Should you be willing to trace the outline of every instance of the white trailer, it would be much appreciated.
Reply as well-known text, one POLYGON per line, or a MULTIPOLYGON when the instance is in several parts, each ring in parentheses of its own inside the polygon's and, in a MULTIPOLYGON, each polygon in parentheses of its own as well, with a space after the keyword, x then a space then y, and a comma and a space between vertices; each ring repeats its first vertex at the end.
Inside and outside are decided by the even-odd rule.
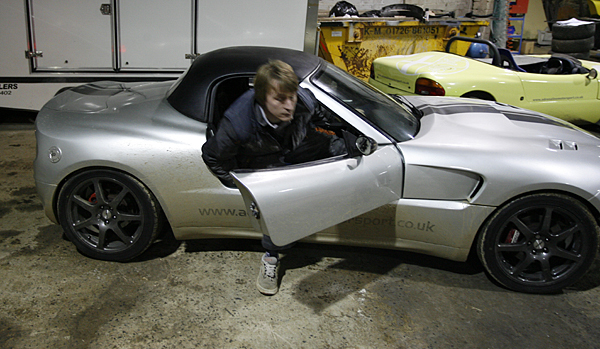
POLYGON ((284 47, 316 53, 318 0, 247 0, 30 0, 1 0, 0 5, 0 42, 2 61, 0 65, 0 108, 36 111, 61 88, 101 80, 132 81, 157 81, 175 79, 185 70, 196 55, 222 47, 247 45, 284 47))

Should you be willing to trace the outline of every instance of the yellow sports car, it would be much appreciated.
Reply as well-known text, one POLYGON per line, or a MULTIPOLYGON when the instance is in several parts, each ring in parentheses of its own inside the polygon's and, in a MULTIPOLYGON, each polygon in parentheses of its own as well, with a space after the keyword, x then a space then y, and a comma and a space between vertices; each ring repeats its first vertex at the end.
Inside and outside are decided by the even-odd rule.
POLYGON ((409 55, 378 58, 373 62, 369 83, 389 94, 451 96, 477 98, 496 101, 537 111, 560 118, 583 126, 599 122, 600 116, 599 84, 597 74, 600 63, 576 59, 567 55, 559 54, 534 56, 512 55, 509 50, 498 48, 488 40, 460 37, 454 37, 447 43, 446 52, 428 52, 409 55))

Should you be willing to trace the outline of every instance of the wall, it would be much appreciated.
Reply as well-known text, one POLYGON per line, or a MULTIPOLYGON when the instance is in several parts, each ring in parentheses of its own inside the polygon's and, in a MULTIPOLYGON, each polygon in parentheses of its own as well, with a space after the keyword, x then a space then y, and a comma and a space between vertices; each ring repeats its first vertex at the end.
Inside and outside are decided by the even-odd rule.
POLYGON ((537 40, 538 34, 538 30, 544 30, 548 26, 546 22, 546 18, 543 7, 542 0, 529 0, 528 11, 525 17, 524 30, 524 39, 537 40))
MULTIPOLYGON (((445 12, 456 11, 456 16, 462 16, 471 11, 478 15, 491 14, 493 11, 494 0, 459 0, 455 1, 441 0, 358 0, 346 0, 355 6, 360 13, 370 10, 379 9, 385 6, 400 3, 413 4, 433 10, 439 9, 445 12)), ((542 0, 529 0, 528 12, 526 16, 524 27, 524 39, 537 40, 538 30, 544 30, 547 26, 546 20, 542 4, 542 0)), ((327 15, 332 7, 339 1, 337 0, 319 0, 319 11, 320 15, 327 15)))
MULTIPOLYGON (((458 0, 454 1, 442 0, 346 0, 356 7, 359 13, 362 13, 371 10, 378 10, 385 6, 402 3, 405 4, 412 4, 417 5, 425 9, 427 8, 433 11, 441 10, 437 12, 446 12, 455 11, 456 17, 463 16, 471 11, 476 15, 487 15, 493 13, 494 0, 458 0)), ((319 16, 327 16, 332 7, 339 1, 337 0, 319 0, 319 16)), ((482 28, 481 32, 484 38, 488 38, 490 34, 490 28, 482 28)))
MULTIPOLYGON (((374 0, 346 0, 355 6, 360 13, 370 10, 377 10, 388 5, 403 3, 417 5, 423 8, 428 8, 431 10, 440 10, 443 12, 455 11, 457 16, 462 16, 471 11, 474 0, 458 0, 454 1, 442 0, 374 0)), ((319 13, 327 15, 330 10, 339 0, 319 0, 319 13)), ((491 2, 493 5, 493 0, 476 0, 474 1, 487 2, 491 2)))

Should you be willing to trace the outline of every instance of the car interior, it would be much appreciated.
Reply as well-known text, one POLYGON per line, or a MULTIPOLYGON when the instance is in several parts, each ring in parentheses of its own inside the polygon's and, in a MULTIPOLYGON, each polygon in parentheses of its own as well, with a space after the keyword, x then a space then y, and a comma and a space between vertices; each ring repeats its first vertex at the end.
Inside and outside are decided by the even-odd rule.
POLYGON ((577 74, 585 74, 590 73, 588 69, 582 66, 580 61, 573 57, 563 54, 554 54, 548 58, 543 58, 524 56, 513 56, 508 49, 499 49, 502 57, 502 65, 512 70, 523 72, 542 74, 560 75, 577 74))
MULTIPOLYGON (((209 121, 207 127, 207 139, 215 135, 220 121, 224 115, 225 111, 243 94, 247 91, 253 88, 253 76, 238 76, 227 78, 217 83, 213 89, 211 95, 211 101, 209 111, 209 121)), ((322 104, 320 103, 319 117, 317 119, 313 118, 313 123, 317 131, 330 136, 334 135, 344 140, 347 143, 356 140, 358 132, 322 104)))
POLYGON ((241 76, 243 77, 238 77, 226 79, 218 83, 211 94, 211 101, 214 101, 210 105, 208 123, 207 138, 212 137, 216 132, 219 122, 227 109, 232 103, 244 93, 252 88, 252 76, 241 76))
MULTIPOLYGON (((555 53, 551 57, 547 58, 523 55, 512 55, 509 49, 499 48, 501 66, 508 69, 519 72, 524 72, 540 74, 560 75, 577 74, 588 74, 589 70, 582 66, 581 62, 574 57, 564 54, 555 53)), ((487 63, 492 63, 492 58, 474 58, 487 63)))
POLYGON ((589 74, 590 70, 582 66, 581 62, 576 58, 566 54, 554 53, 549 57, 539 57, 528 55, 513 55, 511 51, 505 48, 497 47, 489 41, 475 38, 455 37, 448 42, 446 52, 462 55, 490 64, 515 71, 539 74, 561 75, 578 74, 589 74), (460 54, 458 46, 452 43, 461 42, 471 42, 464 54, 460 54), (500 58, 495 57, 496 53, 500 58))

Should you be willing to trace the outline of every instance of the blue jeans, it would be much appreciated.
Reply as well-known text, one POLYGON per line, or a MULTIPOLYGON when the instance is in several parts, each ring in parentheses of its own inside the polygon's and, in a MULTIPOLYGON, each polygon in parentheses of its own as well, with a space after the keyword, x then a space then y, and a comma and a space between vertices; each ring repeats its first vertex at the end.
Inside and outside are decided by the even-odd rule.
POLYGON ((263 235, 262 240, 261 242, 264 249, 272 256, 273 256, 277 257, 278 253, 278 252, 289 249, 290 248, 295 244, 295 242, 282 246, 275 245, 272 241, 269 235, 263 235))

